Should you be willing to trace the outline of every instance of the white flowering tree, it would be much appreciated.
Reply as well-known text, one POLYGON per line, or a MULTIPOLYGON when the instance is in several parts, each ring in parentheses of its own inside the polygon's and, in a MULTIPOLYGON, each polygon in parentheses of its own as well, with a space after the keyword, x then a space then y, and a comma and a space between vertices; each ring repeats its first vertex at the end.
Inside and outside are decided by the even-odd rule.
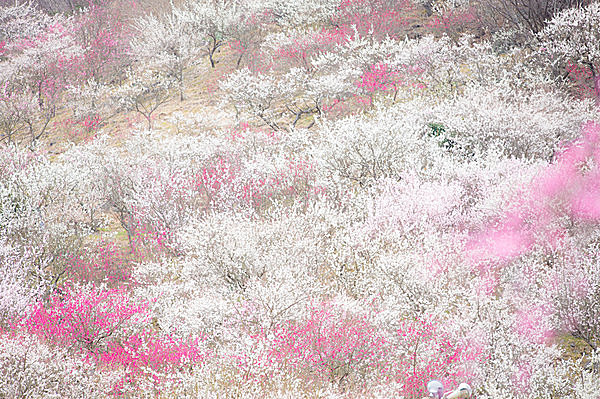
POLYGON ((244 11, 235 1, 222 1, 206 2, 188 2, 179 7, 173 7, 170 13, 161 16, 155 15, 150 15, 139 18, 136 22, 136 34, 131 43, 133 54, 145 65, 150 65, 156 69, 161 70, 176 80, 179 86, 180 100, 184 99, 185 82, 184 75, 189 67, 199 62, 200 56, 207 56, 213 69, 216 63, 215 55, 234 36, 241 37, 245 34, 244 26, 249 27, 243 20, 244 11))
POLYGON ((34 143, 45 135, 59 108, 62 96, 68 84, 75 76, 78 63, 84 51, 71 33, 73 28, 73 18, 65 17, 59 14, 51 17, 34 9, 30 3, 11 7, 2 7, 0 12, 2 55, 0 59, 0 82, 2 86, 3 116, 3 135, 10 141, 23 141, 34 143))
POLYGON ((185 84, 184 77, 184 71, 193 64, 201 54, 203 43, 201 37, 187 18, 187 14, 176 7, 172 12, 163 17, 151 15, 140 18, 136 23, 138 33, 132 40, 132 51, 139 60, 146 66, 150 65, 176 80, 178 85, 180 100, 184 99, 185 84))
POLYGON ((594 2, 584 7, 574 7, 563 11, 557 14, 548 22, 546 27, 538 34, 541 41, 542 51, 550 57, 551 62, 558 62, 564 65, 570 62, 576 66, 583 66, 591 72, 590 77, 596 101, 600 101, 600 47, 599 43, 600 37, 600 4, 594 2))
POLYGON ((137 72, 128 71, 128 79, 124 84, 114 89, 111 96, 117 108, 128 111, 134 111, 140 114, 146 119, 147 123, 148 129, 152 129, 152 117, 155 111, 168 100, 171 94, 171 90, 175 83, 175 80, 166 74, 159 71, 146 70, 137 72))
POLYGON ((208 2, 187 2, 181 12, 185 13, 184 20, 190 24, 194 29, 194 33, 202 42, 201 48, 203 53, 208 57, 211 67, 214 68, 217 62, 214 57, 229 40, 231 40, 234 29, 243 23, 242 18, 247 11, 236 0, 217 0, 208 2))
POLYGON ((87 363, 83 357, 74 357, 64 349, 53 347, 34 337, 23 335, 12 336, 3 332, 0 336, 0 368, 5 376, 0 384, 0 395, 7 397, 56 397, 71 398, 100 395, 110 389, 107 380, 99 381, 94 369, 87 363))

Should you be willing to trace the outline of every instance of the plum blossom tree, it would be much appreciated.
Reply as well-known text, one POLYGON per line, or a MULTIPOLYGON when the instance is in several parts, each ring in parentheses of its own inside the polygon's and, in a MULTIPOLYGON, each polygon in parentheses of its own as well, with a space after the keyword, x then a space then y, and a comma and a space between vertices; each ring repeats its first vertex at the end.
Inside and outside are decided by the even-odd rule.
POLYGON ((412 2, 404 1, 372 0, 345 0, 340 2, 335 13, 332 18, 332 24, 337 27, 348 30, 354 27, 358 33, 364 36, 367 35, 377 40, 381 40, 386 37, 401 38, 406 31, 406 28, 409 24, 410 10, 413 6, 412 2))
POLYGON ((35 36, 43 31, 44 27, 48 25, 51 18, 36 8, 32 2, 18 2, 10 5, 4 5, 0 8, 0 22, 1 30, 0 39, 4 44, 3 48, 7 45, 6 41, 14 40, 15 38, 35 36))
POLYGON ((341 2, 340 0, 332 0, 318 1, 312 0, 299 3, 293 3, 282 0, 260 0, 249 3, 250 8, 258 13, 265 13, 271 16, 275 23, 283 27, 304 27, 330 21, 332 17, 336 12, 341 2))
POLYGON ((0 123, 2 135, 2 142, 12 144, 20 140, 23 133, 29 128, 33 128, 34 124, 32 119, 37 109, 37 102, 34 95, 25 91, 21 91, 13 86, 9 88, 9 82, 5 82, 2 91, 2 96, 0 100, 0 105, 2 112, 0 119, 0 123))
MULTIPOLYGON (((77 91, 85 82, 93 81, 96 89, 112 81, 121 81, 125 65, 129 63, 128 50, 128 31, 117 11, 104 1, 99 1, 69 15, 58 13, 49 16, 30 3, 21 3, 15 6, 2 7, 3 16, 2 27, 6 39, 2 41, 2 71, 0 79, 3 87, 4 116, 4 131, 5 141, 26 141, 26 135, 31 143, 37 141, 54 126, 61 123, 56 116, 70 95, 77 91)), ((97 114, 77 115, 77 119, 98 118, 97 114)), ((99 109, 99 103, 106 102, 96 98, 93 107, 99 109)))
POLYGON ((180 7, 174 7, 170 13, 163 17, 152 15, 146 16, 137 20, 136 25, 137 34, 131 42, 133 54, 142 62, 164 72, 178 82, 180 95, 180 99, 184 100, 184 74, 187 68, 197 63, 200 56, 206 55, 213 69, 217 62, 214 57, 233 35, 233 30, 237 27, 238 36, 243 35, 243 9, 234 1, 219 1, 206 2, 188 2, 180 7))
POLYGON ((123 77, 123 72, 131 62, 131 52, 130 48, 131 32, 127 18, 119 8, 111 6, 110 1, 104 0, 92 1, 88 0, 86 6, 76 14, 71 33, 77 42, 84 50, 78 68, 78 75, 70 78, 75 81, 86 80, 92 80, 97 84, 115 81, 120 81, 123 77))
POLYGON ((170 92, 175 83, 173 79, 164 73, 148 69, 143 71, 135 72, 131 69, 127 74, 128 77, 126 82, 112 91, 111 96, 117 108, 127 111, 134 111, 142 115, 146 120, 148 129, 152 129, 152 118, 155 111, 162 105, 167 102, 170 96, 170 92))
POLYGON ((201 37, 196 30, 198 27, 192 25, 185 11, 174 7, 172 13, 162 18, 152 15, 146 16, 137 20, 136 25, 137 33, 131 43, 133 54, 146 65, 152 65, 177 81, 179 88, 180 100, 184 99, 184 71, 195 62, 201 53, 202 42, 201 37))
POLYGON ((249 4, 244 11, 240 12, 239 19, 230 28, 230 35, 229 48, 237 55, 236 68, 239 68, 242 64, 242 60, 245 59, 247 63, 255 69, 263 62, 259 49, 266 31, 270 19, 268 14, 254 9, 249 4))
POLYGON ((227 94, 227 98, 230 102, 234 103, 239 111, 246 111, 274 130, 281 130, 278 121, 278 113, 275 101, 286 94, 281 88, 285 88, 275 80, 272 76, 260 74, 256 75, 252 74, 248 67, 237 71, 231 74, 226 81, 222 82, 221 87, 227 94))
POLYGON ((330 382, 339 386, 353 385, 358 383, 357 379, 369 379, 371 373, 380 373, 384 375, 386 371, 387 343, 367 318, 331 308, 325 304, 311 309, 307 320, 296 323, 284 323, 275 330, 272 344, 272 349, 268 356, 273 361, 284 364, 288 372, 293 372, 302 374, 306 373, 309 379, 316 379, 327 378, 330 382))
POLYGON ((199 362, 206 354, 198 345, 198 340, 179 340, 167 335, 162 335, 147 327, 150 315, 147 303, 136 303, 123 288, 105 289, 91 285, 86 286, 66 286, 60 293, 50 296, 46 304, 38 303, 20 323, 24 330, 48 343, 70 349, 73 353, 83 356, 86 361, 121 371, 112 388, 118 393, 123 393, 138 386, 139 380, 143 388, 146 379, 154 380, 152 386, 155 390, 160 390, 161 381, 169 381, 169 372, 190 362, 199 362))
POLYGON ((80 356, 74 356, 63 348, 52 346, 33 336, 3 332, 0 336, 0 368, 5 376, 0 383, 0 394, 5 397, 53 397, 74 398, 78 397, 102 395, 110 389, 110 385, 105 383, 111 380, 111 375, 99 379, 94 366, 80 356))
POLYGON ((51 121, 55 118, 61 97, 70 81, 77 79, 79 64, 84 50, 76 41, 72 33, 74 20, 59 14, 51 17, 33 9, 31 5, 18 5, 7 9, 4 21, 7 40, 3 41, 3 55, 0 81, 3 86, 4 101, 15 101, 16 105, 9 110, 10 120, 19 114, 19 123, 11 125, 4 135, 15 136, 14 128, 18 126, 22 131, 20 135, 28 135, 30 143, 34 143, 46 133, 51 121), (32 97, 36 103, 35 107, 30 106, 32 97))
POLYGON ((214 68, 217 62, 214 58, 215 54, 231 39, 232 33, 235 26, 241 23, 242 15, 247 11, 242 8, 241 3, 234 0, 217 0, 209 2, 190 2, 185 4, 184 11, 186 14, 185 19, 192 25, 202 41, 202 52, 208 57, 211 67, 214 68))
POLYGON ((550 57, 551 63, 560 63, 564 65, 568 62, 583 66, 591 72, 589 84, 593 87, 595 100, 600 102, 600 72, 598 72, 600 55, 599 39, 598 35, 600 23, 600 6, 594 2, 584 7, 573 7, 556 14, 538 34, 541 44, 541 50, 550 57))

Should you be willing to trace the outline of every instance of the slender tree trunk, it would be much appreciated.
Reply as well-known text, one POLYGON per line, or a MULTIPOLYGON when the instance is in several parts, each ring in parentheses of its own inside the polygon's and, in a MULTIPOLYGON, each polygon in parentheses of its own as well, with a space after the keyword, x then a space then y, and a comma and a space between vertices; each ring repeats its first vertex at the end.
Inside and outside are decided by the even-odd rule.
POLYGON ((593 76, 594 82, 594 90, 596 105, 599 106, 600 106, 600 75, 596 75, 594 72, 593 76))
POLYGON ((213 50, 209 52, 209 57, 210 63, 212 68, 215 68, 215 63, 213 58, 214 50, 213 50))
POLYGON ((184 78, 183 73, 184 75, 183 66, 184 65, 180 65, 179 72, 178 81, 179 79, 179 87, 180 101, 184 101, 184 89, 185 91, 184 84, 184 78))

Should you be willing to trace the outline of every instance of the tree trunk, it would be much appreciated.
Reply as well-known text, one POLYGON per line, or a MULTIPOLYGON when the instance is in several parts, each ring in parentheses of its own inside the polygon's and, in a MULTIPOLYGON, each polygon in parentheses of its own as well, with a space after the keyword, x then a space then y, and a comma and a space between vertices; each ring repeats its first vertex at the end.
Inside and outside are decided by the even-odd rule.
POLYGON ((594 72, 593 76, 594 82, 594 90, 596 105, 599 106, 600 106, 600 75, 596 75, 594 72))

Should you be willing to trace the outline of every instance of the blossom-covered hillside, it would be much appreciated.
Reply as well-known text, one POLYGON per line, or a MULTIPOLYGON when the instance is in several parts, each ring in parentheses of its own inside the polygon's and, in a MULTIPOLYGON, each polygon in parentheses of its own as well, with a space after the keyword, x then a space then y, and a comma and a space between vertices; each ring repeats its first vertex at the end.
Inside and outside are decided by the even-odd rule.
POLYGON ((423 398, 428 380, 439 379, 448 390, 468 382, 476 398, 553 398, 598 399, 600 381, 600 3, 587 0, 413 0, 151 0, 0 0, 0 376, 0 398, 423 398))

